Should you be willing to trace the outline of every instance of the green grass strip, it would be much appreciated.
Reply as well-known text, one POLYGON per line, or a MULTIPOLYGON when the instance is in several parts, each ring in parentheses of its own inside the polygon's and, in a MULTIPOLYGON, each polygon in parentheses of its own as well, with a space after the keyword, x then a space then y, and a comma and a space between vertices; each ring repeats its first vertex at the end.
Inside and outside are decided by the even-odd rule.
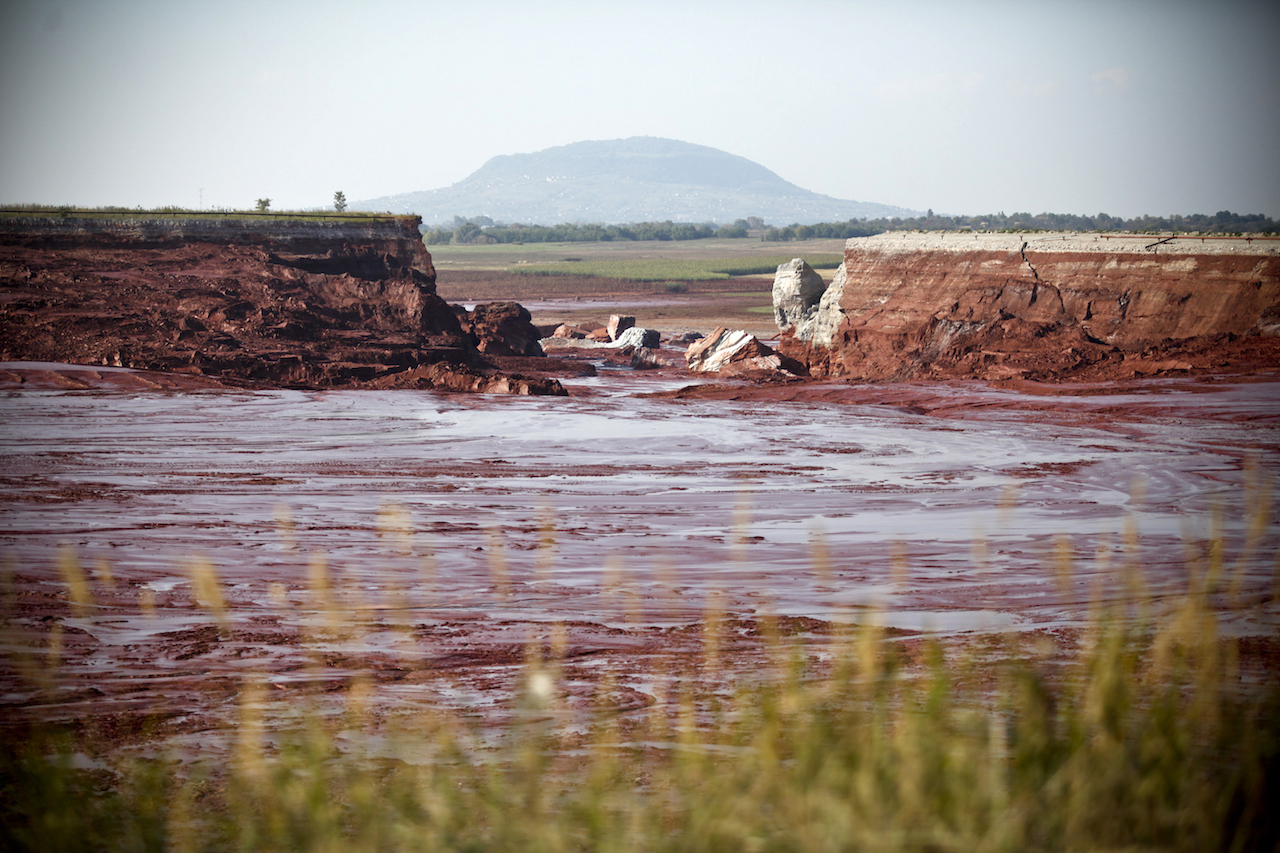
POLYGON ((133 220, 220 219, 231 218, 239 220, 309 220, 365 222, 405 219, 416 219, 416 215, 407 215, 358 211, 294 210, 268 211, 222 209, 202 210, 174 207, 165 207, 149 209, 109 206, 94 208, 80 208, 68 206, 28 205, 0 205, 0 218, 73 219, 124 219, 133 220))
MULTIPOLYGON (((578 275, 642 281, 686 280, 721 280, 736 276, 774 273, 778 266, 793 259, 794 253, 756 258, 683 259, 664 259, 660 258, 590 261, 569 261, 514 267, 509 271, 532 275, 578 275)), ((840 253, 830 253, 805 258, 814 268, 828 268, 838 266, 844 258, 840 253)))

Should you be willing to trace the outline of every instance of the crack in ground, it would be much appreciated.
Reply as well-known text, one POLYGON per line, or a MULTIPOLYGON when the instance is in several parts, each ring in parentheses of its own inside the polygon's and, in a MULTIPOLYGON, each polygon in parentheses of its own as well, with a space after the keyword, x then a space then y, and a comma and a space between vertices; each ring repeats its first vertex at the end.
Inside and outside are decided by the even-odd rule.
POLYGON ((1034 279, 1032 291, 1028 305, 1034 305, 1038 298, 1038 292, 1039 286, 1042 282, 1035 267, 1032 265, 1027 255, 1026 250, 1028 243, 1024 241, 1020 249, 1021 257, 1023 261, 1031 271, 1034 279))
POLYGON ((1028 244, 1027 242, 1023 242, 1020 251, 1021 257, 1023 261, 1029 268, 1036 282, 1039 283, 1042 281, 1037 271, 1028 258, 1026 251, 1028 244))

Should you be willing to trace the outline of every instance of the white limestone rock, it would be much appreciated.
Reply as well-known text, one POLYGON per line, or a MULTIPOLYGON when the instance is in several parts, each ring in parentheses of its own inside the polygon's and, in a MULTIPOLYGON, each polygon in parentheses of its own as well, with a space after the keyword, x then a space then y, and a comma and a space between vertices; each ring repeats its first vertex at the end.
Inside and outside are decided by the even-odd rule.
POLYGON ((686 352, 686 362, 690 370, 697 372, 721 372, 727 369, 740 370, 782 370, 782 359, 778 354, 745 330, 730 331, 723 327, 719 327, 709 335, 691 345, 686 352))
POLYGON ((820 274, 815 271, 800 257, 777 267, 772 293, 775 321, 781 332, 811 320, 826 289, 826 285, 820 274))

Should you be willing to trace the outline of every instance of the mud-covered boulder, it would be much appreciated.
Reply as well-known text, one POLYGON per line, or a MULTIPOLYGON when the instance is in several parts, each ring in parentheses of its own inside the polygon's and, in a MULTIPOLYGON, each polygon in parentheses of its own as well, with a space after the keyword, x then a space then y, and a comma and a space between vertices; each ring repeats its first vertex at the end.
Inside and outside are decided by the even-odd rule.
POLYGON ((530 313, 520 304, 513 302, 478 303, 472 311, 460 311, 459 318, 464 332, 468 334, 479 352, 492 355, 537 356, 545 355, 539 342, 541 335, 532 322, 530 313))
POLYGON ((660 333, 656 330, 633 326, 622 332, 613 343, 619 348, 628 346, 637 347, 656 348, 660 346, 660 333))
POLYGON ((630 363, 632 368, 639 370, 655 369, 670 366, 670 362, 657 355, 652 349, 645 347, 637 347, 632 354, 630 363))
POLYGON ((781 355, 744 330, 731 331, 723 327, 719 327, 709 335, 691 345, 686 352, 686 362, 690 370, 697 372, 735 373, 750 372, 792 372, 800 366, 795 362, 781 355))
POLYGON ((636 318, 633 316, 619 315, 611 315, 606 328, 607 328, 611 340, 617 341, 620 335, 626 330, 636 325, 636 318))
POLYGON ((439 362, 390 375, 369 383, 369 387, 384 389, 426 389, 438 391, 536 396, 568 396, 567 392, 557 379, 546 377, 532 377, 473 365, 439 362))
POLYGON ((579 340, 585 339, 592 330, 579 326, 563 323, 556 327, 550 336, 558 339, 579 340))

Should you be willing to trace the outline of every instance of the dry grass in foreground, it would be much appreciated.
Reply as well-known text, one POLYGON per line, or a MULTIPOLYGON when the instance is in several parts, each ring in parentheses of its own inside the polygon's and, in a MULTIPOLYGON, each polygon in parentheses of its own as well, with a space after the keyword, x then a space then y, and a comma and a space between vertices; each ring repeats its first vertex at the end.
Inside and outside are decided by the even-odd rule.
MULTIPOLYGON (((999 660, 949 655, 939 641, 928 647, 923 664, 907 666, 871 619, 817 651, 761 621, 765 663, 751 680, 725 678, 723 621, 708 613, 697 667, 677 680, 674 701, 623 714, 603 700, 588 720, 568 721, 561 705, 562 645, 528 647, 519 701, 496 731, 449 711, 433 711, 388 719, 378 709, 375 682, 357 679, 340 711, 321 701, 278 700, 252 675, 242 685, 233 747, 225 758, 184 764, 162 754, 151 758, 89 757, 73 736, 49 730, 5 747, 0 762, 0 837, 13 850, 193 850, 777 851, 1274 850, 1280 838, 1280 708, 1273 671, 1252 685, 1243 680, 1237 645, 1217 632, 1219 614, 1236 596, 1239 575, 1224 565, 1222 547, 1209 547, 1180 602, 1147 601, 1125 615, 1097 605, 1075 659, 1064 668, 1014 636, 1001 638, 999 660)), ((215 626, 228 624, 218 577, 206 565, 194 571, 193 586, 215 626)), ((89 606, 89 590, 77 565, 63 566, 72 605, 89 606)), ((335 608, 324 632, 357 632, 360 627, 335 608)))
MULTIPOLYGON (((5 753, 2 771, 3 832, 7 849, 56 850, 862 850, 1275 849, 1277 756, 1275 696, 1239 695, 1231 646, 1218 641, 1207 597, 1192 594, 1162 629, 1121 628, 1101 614, 1075 673, 1053 678, 1015 651, 992 694, 958 692, 937 648, 924 675, 903 673, 869 627, 851 633, 827 678, 813 680, 801 648, 776 642, 773 671, 724 695, 695 680, 679 698, 679 717, 652 716, 627 726, 617 714, 601 710, 585 739, 568 739, 553 726, 558 661, 529 658, 521 709, 497 742, 444 715, 397 720, 387 726, 370 755, 416 754, 416 763, 362 756, 360 734, 371 725, 371 686, 352 689, 345 713, 334 718, 303 710, 296 729, 266 735, 263 716, 281 714, 258 682, 244 684, 235 752, 227 761, 181 768, 161 758, 113 762, 107 769, 82 770, 77 743, 50 733, 5 753)), ((703 666, 717 666, 710 647, 703 666)))

